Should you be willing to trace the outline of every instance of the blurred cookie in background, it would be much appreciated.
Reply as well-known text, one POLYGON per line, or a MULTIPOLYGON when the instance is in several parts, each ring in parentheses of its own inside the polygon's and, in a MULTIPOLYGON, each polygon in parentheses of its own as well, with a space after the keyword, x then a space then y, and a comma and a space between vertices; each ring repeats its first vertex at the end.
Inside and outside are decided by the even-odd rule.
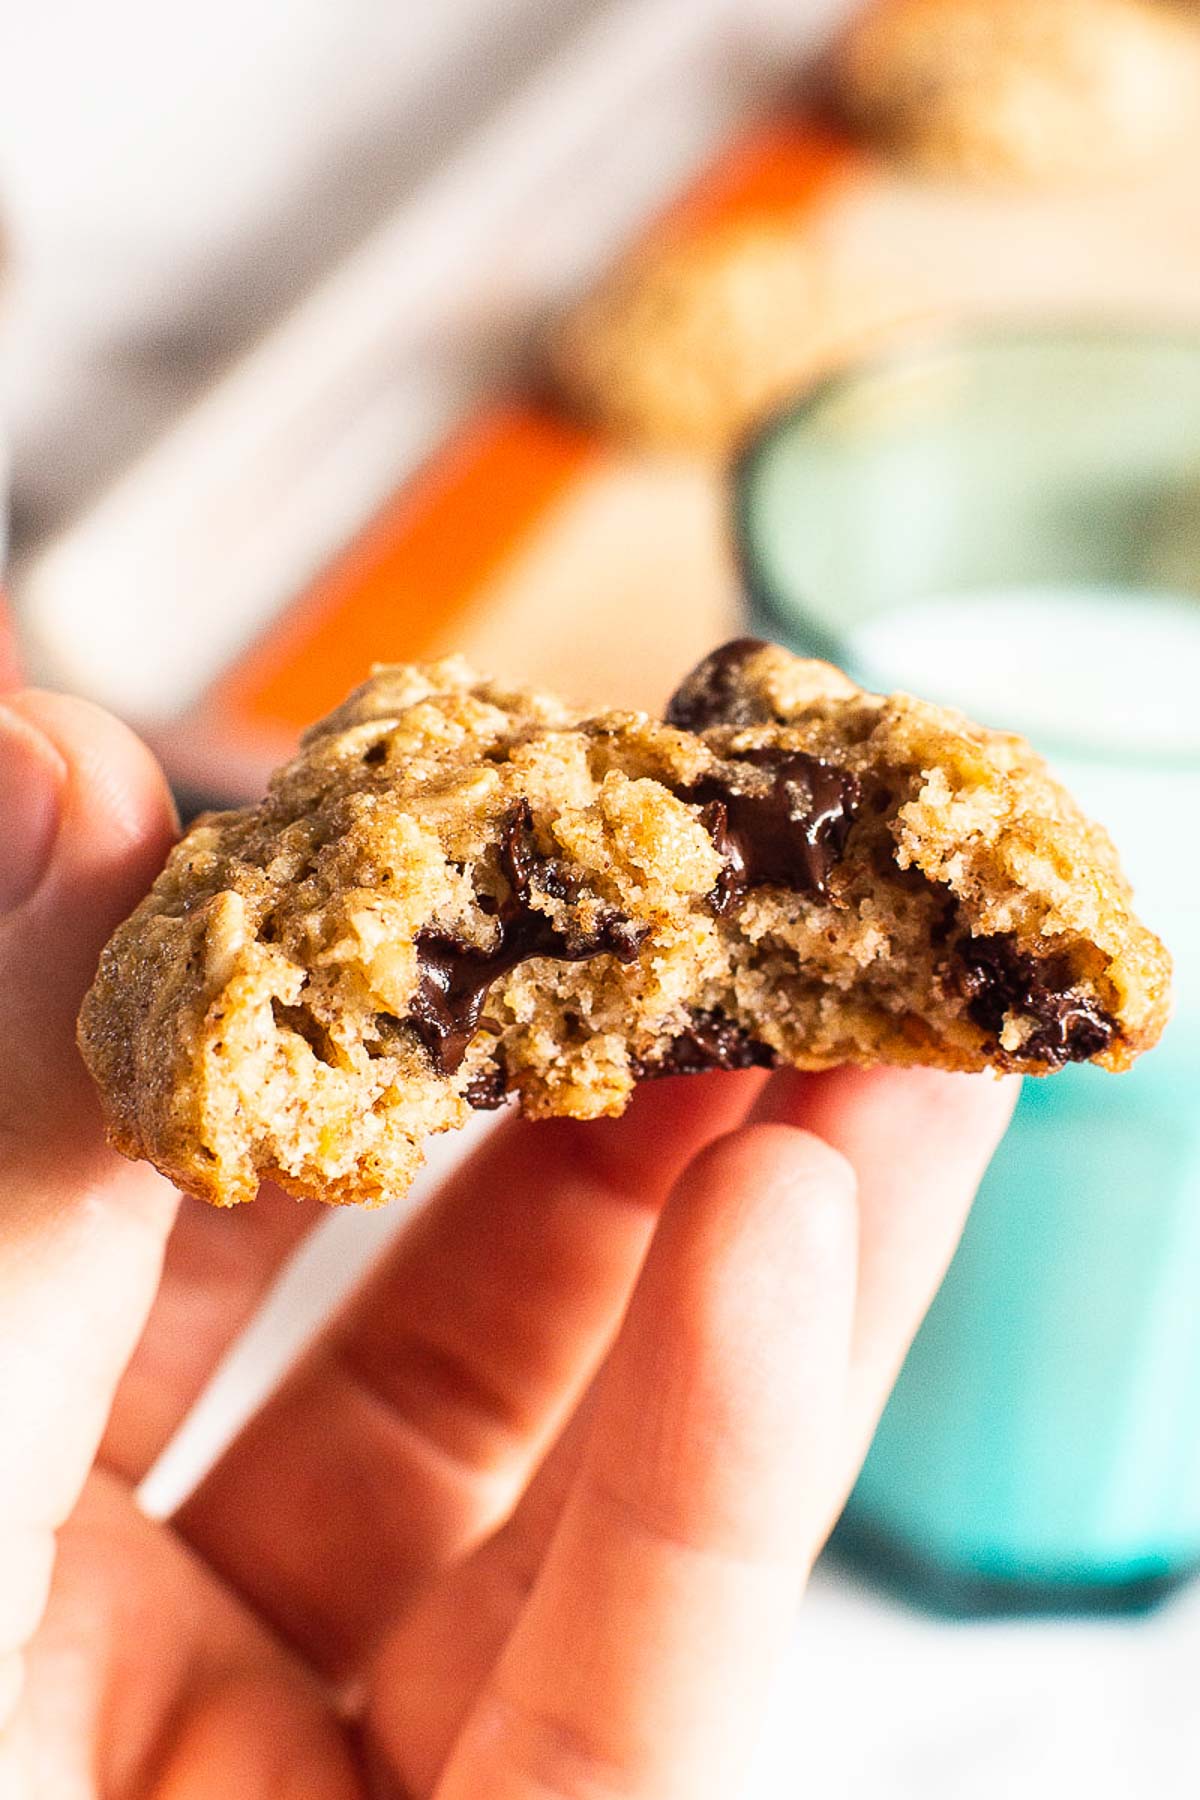
POLYGON ((817 341, 830 330, 822 267, 797 229, 767 223, 636 253, 570 318, 555 348, 554 359, 562 383, 579 408, 620 434, 667 445, 718 447, 811 371, 817 341))
POLYGON ((1182 282, 1191 307, 1187 227, 1193 216, 1191 184, 1200 143, 1200 7, 1159 0, 876 0, 854 19, 815 73, 809 111, 759 126, 704 172, 679 204, 653 226, 560 326, 550 354, 557 386, 574 412, 633 445, 723 455, 758 419, 850 356, 869 351, 901 327, 994 313, 1070 307, 1092 314, 1144 304, 1144 289, 1169 291, 1182 282))
POLYGON ((611 273, 566 317, 551 347, 550 358, 556 383, 573 409, 623 438, 659 447, 716 452, 726 448, 759 416, 820 371, 853 336, 889 311, 893 297, 851 280, 831 241, 831 224, 844 195, 868 170, 851 138, 811 120, 781 121, 751 132, 630 250, 611 273))
POLYGON ((832 93, 841 116, 882 148, 926 167, 973 177, 1034 182, 1083 181, 1136 171, 1189 139, 1200 139, 1200 30, 1184 9, 1150 0, 879 0, 850 25, 831 61, 832 93))

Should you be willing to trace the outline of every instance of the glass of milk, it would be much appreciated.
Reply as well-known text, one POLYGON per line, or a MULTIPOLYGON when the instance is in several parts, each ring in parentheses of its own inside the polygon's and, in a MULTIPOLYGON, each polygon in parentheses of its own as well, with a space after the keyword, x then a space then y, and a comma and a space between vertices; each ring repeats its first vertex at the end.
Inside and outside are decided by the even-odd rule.
POLYGON ((983 1186, 960 1250, 904 1369, 838 1533, 842 1544, 921 1599, 956 1611, 1113 1609, 1147 1605, 1200 1565, 1200 339, 1063 331, 958 337, 836 376, 758 434, 736 469, 737 530, 755 630, 804 652, 831 657, 874 690, 909 689, 1030 737, 1117 844, 1144 919, 1164 937, 1176 961, 1176 1010, 1162 1045, 1120 1078, 1086 1066, 1025 1084, 1015 1120, 983 1186))

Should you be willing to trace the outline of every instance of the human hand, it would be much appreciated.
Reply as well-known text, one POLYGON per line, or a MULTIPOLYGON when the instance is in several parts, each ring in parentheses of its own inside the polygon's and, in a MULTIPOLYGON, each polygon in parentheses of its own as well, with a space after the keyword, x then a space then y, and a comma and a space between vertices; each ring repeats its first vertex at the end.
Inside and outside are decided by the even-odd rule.
POLYGON ((0 705, 0 1795, 21 1800, 351 1799, 369 1794, 460 1800, 697 1800, 736 1792, 762 1697, 813 1559, 849 1485, 908 1342, 950 1255, 971 1195, 1012 1103, 1007 1083, 917 1071, 709 1075, 647 1086, 617 1122, 504 1123, 401 1235, 378 1268, 170 1522, 153 1523, 138 1510, 136 1486, 317 1211, 270 1191, 234 1215, 184 1201, 149 1166, 127 1163, 104 1147, 96 1100, 74 1048, 74 1017, 104 938, 152 880, 173 831, 168 797, 151 757, 121 726, 81 702, 25 693, 0 705))

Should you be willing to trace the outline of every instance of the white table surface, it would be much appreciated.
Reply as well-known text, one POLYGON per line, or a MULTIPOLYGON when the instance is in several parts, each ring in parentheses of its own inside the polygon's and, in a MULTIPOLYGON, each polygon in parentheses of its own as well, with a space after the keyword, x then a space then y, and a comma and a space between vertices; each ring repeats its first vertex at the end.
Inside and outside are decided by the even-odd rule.
MULTIPOLYGON (((292 295, 422 174, 463 124, 482 114, 519 66, 590 10, 587 0, 557 0, 549 26, 536 0, 457 0, 443 7, 358 0, 213 0, 200 7, 164 7, 155 0, 43 0, 38 7, 9 8, 0 73, 0 188, 15 260, 8 325, 8 412, 15 439, 16 530, 30 543, 62 520, 292 295)), ((775 1696, 750 1796, 858 1800, 1154 1798, 1169 1800, 1200 1790, 1200 1591, 1191 1591, 1143 1621, 953 1626, 921 1618, 824 1570, 816 1578, 775 1696)), ((380 1216, 332 1218, 228 1366, 153 1491, 159 1502, 230 1424, 344 1281, 396 1224, 380 1216)))

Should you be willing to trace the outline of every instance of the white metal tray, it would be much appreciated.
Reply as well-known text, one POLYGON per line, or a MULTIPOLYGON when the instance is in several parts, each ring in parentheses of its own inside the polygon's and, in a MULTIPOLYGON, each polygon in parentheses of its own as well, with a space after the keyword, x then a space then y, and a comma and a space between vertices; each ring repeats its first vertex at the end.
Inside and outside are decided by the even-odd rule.
POLYGON ((789 5, 773 0, 619 0, 606 8, 397 212, 194 406, 85 513, 13 572, 34 676, 90 695, 151 733, 186 708, 413 468, 475 399, 514 376, 543 317, 610 259, 622 240, 687 177, 739 119, 788 79, 843 4, 789 5))

